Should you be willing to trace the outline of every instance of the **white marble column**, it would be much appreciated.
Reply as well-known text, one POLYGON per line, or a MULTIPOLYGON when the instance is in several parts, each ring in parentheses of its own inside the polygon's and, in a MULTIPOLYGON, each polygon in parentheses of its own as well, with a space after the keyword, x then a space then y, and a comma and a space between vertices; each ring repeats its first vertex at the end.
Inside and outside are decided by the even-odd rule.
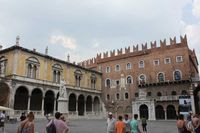
POLYGON ((165 120, 167 120, 167 111, 168 110, 164 109, 165 116, 165 120))
POLYGON ((193 86, 194 88, 193 84, 191 84, 189 92, 190 92, 191 103, 192 111, 194 114, 196 113, 195 108, 195 104, 193 92, 193 86))
POLYGON ((30 112, 30 104, 31 96, 29 94, 28 99, 28 106, 27 111, 30 112))
POLYGON ((43 116, 44 114, 44 96, 42 99, 42 107, 41 110, 43 116))

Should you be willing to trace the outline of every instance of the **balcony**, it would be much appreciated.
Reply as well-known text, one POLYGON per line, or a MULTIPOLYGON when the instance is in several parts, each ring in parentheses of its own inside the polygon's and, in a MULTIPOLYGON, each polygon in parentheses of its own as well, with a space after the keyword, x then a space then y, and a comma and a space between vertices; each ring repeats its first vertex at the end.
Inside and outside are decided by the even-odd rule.
POLYGON ((179 95, 170 95, 168 96, 164 96, 156 97, 156 101, 178 101, 179 99, 179 95))

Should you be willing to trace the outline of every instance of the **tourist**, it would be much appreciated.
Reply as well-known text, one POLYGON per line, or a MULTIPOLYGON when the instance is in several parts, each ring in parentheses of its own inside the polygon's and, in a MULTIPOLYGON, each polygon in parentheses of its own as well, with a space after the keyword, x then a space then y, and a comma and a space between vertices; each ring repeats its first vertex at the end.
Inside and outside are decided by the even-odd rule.
POLYGON ((198 115, 196 115, 192 118, 192 122, 194 129, 195 133, 200 133, 200 119, 198 115))
POLYGON ((177 129, 178 127, 178 132, 181 133, 186 133, 187 132, 186 125, 185 127, 186 122, 184 120, 184 115, 180 114, 178 117, 178 119, 176 123, 177 129))
POLYGON ((5 115, 5 111, 2 111, 0 114, 0 128, 2 128, 2 132, 4 133, 5 132, 5 128, 4 130, 6 116, 5 115))
POLYGON ((124 117, 123 123, 124 122, 126 126, 125 131, 125 133, 131 133, 130 120, 128 114, 125 114, 124 117))
POLYGON ((107 133, 115 133, 115 123, 116 121, 113 117, 112 113, 110 112, 108 113, 107 126, 107 133))
POLYGON ((143 130, 143 132, 147 132, 146 125, 147 127, 147 120, 145 116, 144 115, 141 119, 142 126, 143 130))
POLYGON ((23 111, 20 117, 20 120, 23 121, 26 119, 25 111, 24 113, 23 111))
POLYGON ((34 116, 33 112, 30 112, 27 116, 27 118, 23 121, 21 122, 19 128, 18 129, 18 133, 23 133, 21 132, 26 133, 34 133, 34 116))
POLYGON ((47 131, 49 126, 50 127, 53 122, 54 124, 56 129, 56 133, 67 133, 69 129, 67 125, 64 121, 60 119, 61 115, 61 113, 60 112, 56 112, 55 115, 55 119, 52 119, 46 126, 47 131))
POLYGON ((132 119, 130 123, 131 127, 131 133, 141 133, 141 131, 139 127, 138 121, 137 118, 138 120, 138 115, 136 114, 134 114, 134 119, 132 119))
POLYGON ((122 120, 122 116, 118 116, 118 120, 115 124, 115 133, 125 133, 125 130, 126 126, 124 122, 122 120))

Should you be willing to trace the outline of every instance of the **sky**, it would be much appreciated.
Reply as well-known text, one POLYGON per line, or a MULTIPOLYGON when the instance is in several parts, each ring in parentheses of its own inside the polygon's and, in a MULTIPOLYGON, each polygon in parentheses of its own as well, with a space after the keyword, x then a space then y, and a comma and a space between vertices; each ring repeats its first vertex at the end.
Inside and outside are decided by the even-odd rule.
POLYGON ((48 47, 48 55, 64 60, 67 60, 67 56, 69 53, 71 62, 78 62, 95 57, 97 53, 105 52, 139 44, 145 43, 147 42, 150 46, 150 42, 156 40, 158 45, 160 40, 167 39, 167 43, 169 43, 169 38, 176 36, 179 43, 180 35, 187 35, 188 43, 190 49, 195 49, 198 59, 200 59, 200 0, 83 0, 5 0, 0 0, 0 44, 5 48, 15 45, 16 36, 20 35, 20 46, 30 49, 35 49, 41 53, 45 53, 45 48, 48 47))

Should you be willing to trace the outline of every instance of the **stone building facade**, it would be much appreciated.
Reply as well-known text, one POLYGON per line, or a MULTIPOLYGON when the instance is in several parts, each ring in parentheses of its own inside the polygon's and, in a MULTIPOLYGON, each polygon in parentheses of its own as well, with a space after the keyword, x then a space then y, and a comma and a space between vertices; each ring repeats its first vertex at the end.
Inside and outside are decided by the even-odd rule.
POLYGON ((117 115, 127 113, 131 115, 137 113, 140 117, 145 116, 148 118, 153 120, 158 119, 175 119, 177 114, 180 112, 179 101, 179 96, 186 95, 193 96, 194 89, 195 91, 196 102, 192 104, 195 105, 196 103, 196 110, 199 110, 199 106, 200 92, 198 87, 194 88, 194 80, 196 84, 199 79, 198 62, 196 56, 195 51, 189 49, 186 36, 182 37, 181 35, 179 43, 176 39, 171 37, 168 44, 165 38, 158 46, 156 41, 150 43, 150 48, 147 44, 142 44, 142 48, 140 50, 138 45, 132 47, 128 47, 123 50, 122 48, 115 51, 115 50, 101 54, 97 54, 96 58, 93 58, 79 63, 79 65, 95 70, 102 72, 102 99, 105 104, 107 111, 111 111, 117 115))
POLYGON ((62 110, 70 117, 101 117, 102 115, 103 109, 101 97, 101 73, 93 70, 87 69, 69 62, 54 58, 48 55, 48 50, 47 48, 45 54, 40 53, 35 50, 31 50, 24 48, 20 46, 17 39, 16 45, 5 49, 0 48, 0 105, 9 107, 14 109, 13 115, 19 116, 23 112, 27 112, 31 111, 35 112, 36 116, 42 116, 49 113, 53 114, 56 111, 62 110), (64 89, 64 93, 63 93, 65 100, 59 100, 59 96, 61 93, 60 87, 62 81, 64 89), (59 107, 59 102, 63 105, 62 107, 59 107))

